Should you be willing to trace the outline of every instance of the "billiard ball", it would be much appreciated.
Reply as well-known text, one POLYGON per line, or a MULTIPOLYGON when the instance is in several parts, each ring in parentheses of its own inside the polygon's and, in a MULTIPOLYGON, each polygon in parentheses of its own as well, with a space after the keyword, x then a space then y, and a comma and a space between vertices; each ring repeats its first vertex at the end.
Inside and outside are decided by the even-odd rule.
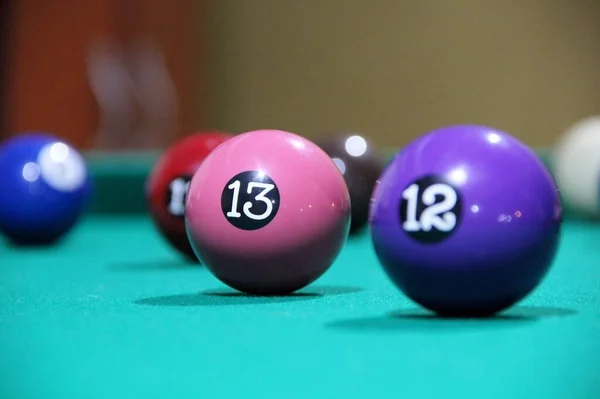
POLYGON ((367 225, 370 201, 373 189, 385 166, 382 156, 372 141, 363 135, 355 133, 340 134, 339 133, 323 137, 316 142, 332 159, 343 175, 349 191, 351 200, 351 221, 350 234, 354 234, 360 231, 367 225))
POLYGON ((157 230, 166 241, 185 258, 195 262, 197 259, 189 243, 186 232, 184 218, 185 200, 189 183, 194 173, 210 152, 230 138, 230 134, 219 131, 201 131, 178 140, 169 147, 159 158, 155 163, 146 183, 146 196, 149 212, 157 230))
POLYGON ((4 141, 0 146, 0 170, 2 174, 0 181, 0 231, 15 245, 48 245, 56 243, 74 227, 86 209, 91 193, 91 184, 86 161, 78 151, 67 142, 48 133, 25 132, 4 141))
POLYGON ((475 125, 461 125, 441 128, 417 138, 395 156, 384 172, 374 192, 370 216, 371 235, 377 257, 392 281, 408 297, 425 308, 446 316, 489 316, 504 310, 524 298, 538 286, 551 267, 558 246, 562 216, 562 206, 557 187, 549 171, 534 152, 515 137, 493 128, 475 125))
POLYGON ((328 155, 312 142, 296 134, 278 130, 257 130, 238 135, 214 150, 200 166, 191 181, 186 202, 186 225, 190 242, 198 258, 215 277, 236 290, 255 295, 278 295, 289 294, 310 284, 326 272, 337 257, 346 240, 350 223, 350 198, 343 177, 328 155))
POLYGON ((572 214, 590 219, 600 219, 600 116, 592 116, 581 120, 568 127, 564 133, 556 143, 551 159, 551 167, 561 192, 565 207, 573 212, 572 214))

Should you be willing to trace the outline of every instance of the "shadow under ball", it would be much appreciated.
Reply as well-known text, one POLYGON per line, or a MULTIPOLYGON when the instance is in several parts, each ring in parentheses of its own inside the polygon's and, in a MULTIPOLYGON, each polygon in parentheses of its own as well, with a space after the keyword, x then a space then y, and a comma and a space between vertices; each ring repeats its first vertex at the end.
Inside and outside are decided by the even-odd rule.
POLYGON ((364 228, 368 221, 370 199, 377 180, 383 172, 385 165, 383 157, 370 139, 363 135, 356 133, 339 133, 328 136, 323 136, 315 142, 330 156, 343 175, 349 191, 351 202, 351 219, 350 234, 355 234, 364 228))

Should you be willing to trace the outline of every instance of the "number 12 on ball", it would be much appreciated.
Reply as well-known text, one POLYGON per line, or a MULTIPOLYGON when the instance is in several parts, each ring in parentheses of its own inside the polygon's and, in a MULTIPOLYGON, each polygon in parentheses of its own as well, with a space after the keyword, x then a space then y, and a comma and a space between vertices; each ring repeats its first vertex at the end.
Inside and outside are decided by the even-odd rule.
POLYGON ((462 202, 458 191, 440 176, 427 176, 415 181, 402 191, 402 196, 399 213, 402 229, 414 239, 424 243, 434 243, 439 242, 451 236, 460 223, 462 202))

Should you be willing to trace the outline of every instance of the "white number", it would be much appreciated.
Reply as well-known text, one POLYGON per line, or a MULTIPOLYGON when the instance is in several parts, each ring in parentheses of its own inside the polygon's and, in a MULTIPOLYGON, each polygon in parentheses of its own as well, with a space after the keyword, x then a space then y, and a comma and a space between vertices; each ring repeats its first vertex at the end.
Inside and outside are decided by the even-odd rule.
POLYGON ((421 198, 423 204, 427 206, 422 212, 418 221, 416 220, 417 204, 419 191, 417 185, 413 184, 403 191, 403 198, 408 201, 406 220, 403 224, 403 228, 408 231, 429 231, 434 227, 440 231, 447 232, 452 230, 456 225, 456 215, 450 211, 456 204, 458 198, 453 188, 444 184, 434 184, 423 191, 421 198), (443 195, 443 200, 436 204, 435 201, 437 195, 443 195))
POLYGON ((407 231, 416 231, 420 230, 420 223, 416 220, 417 214, 417 209, 418 193, 419 189, 417 184, 413 184, 405 189, 402 194, 403 198, 408 201, 407 207, 407 211, 406 220, 403 224, 403 228, 407 231))
POLYGON ((246 202, 243 207, 244 214, 248 217, 254 220, 262 220, 267 218, 271 214, 273 207, 271 201, 264 196, 273 189, 275 185, 266 183, 252 182, 248 184, 247 191, 248 194, 251 194, 254 187, 263 189, 255 198, 255 200, 264 202, 266 206, 266 211, 259 215, 253 214, 250 210, 252 206, 252 202, 246 202))
POLYGON ((232 183, 227 187, 231 190, 233 190, 232 206, 231 210, 227 213, 226 217, 232 217, 237 218, 241 217, 241 213, 237 212, 240 184, 241 184, 239 180, 236 180, 236 181, 232 183))
POLYGON ((424 204, 428 206, 421 214, 421 223, 423 230, 428 231, 433 227, 441 231, 447 232, 452 230, 456 225, 456 215, 449 211, 456 205, 457 199, 456 192, 449 186, 442 184, 434 184, 423 191, 422 199, 424 204), (442 195, 444 198, 440 203, 434 204, 436 195, 442 195))
POLYGON ((168 210, 171 214, 180 216, 184 214, 185 206, 185 196, 187 192, 190 182, 186 182, 184 179, 178 178, 171 182, 169 186, 171 193, 171 199, 168 205, 168 210))
MULTIPOLYGON (((244 204, 242 209, 246 217, 255 220, 263 220, 269 217, 273 209, 272 201, 265 197, 275 186, 269 183, 249 182, 247 188, 247 193, 250 195, 255 188, 263 189, 254 197, 255 201, 260 201, 264 203, 267 209, 263 213, 258 215, 251 212, 252 202, 248 201, 244 204)), ((241 184, 238 179, 227 187, 233 191, 232 206, 231 210, 227 213, 227 217, 233 217, 237 218, 241 217, 241 213, 237 212, 240 186, 241 184)))

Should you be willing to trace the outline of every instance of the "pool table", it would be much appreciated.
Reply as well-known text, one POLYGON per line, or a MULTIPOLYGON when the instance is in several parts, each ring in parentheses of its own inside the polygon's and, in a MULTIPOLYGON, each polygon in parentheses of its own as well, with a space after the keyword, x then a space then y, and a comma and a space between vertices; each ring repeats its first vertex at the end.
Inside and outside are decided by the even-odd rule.
POLYGON ((62 242, 50 248, 14 248, 0 241, 0 398, 72 399, 127 398, 378 398, 475 399, 526 398, 563 399, 600 398, 600 223, 583 220, 567 209, 560 250, 549 275, 532 295, 508 311, 487 319, 441 319, 423 310, 405 298, 390 282, 377 262, 367 232, 351 238, 335 263, 321 279, 294 295, 279 297, 254 297, 240 294, 224 286, 203 268, 187 262, 158 235, 146 212, 143 194, 144 182, 156 153, 116 154, 88 154, 95 185, 95 197, 88 214, 62 242))

